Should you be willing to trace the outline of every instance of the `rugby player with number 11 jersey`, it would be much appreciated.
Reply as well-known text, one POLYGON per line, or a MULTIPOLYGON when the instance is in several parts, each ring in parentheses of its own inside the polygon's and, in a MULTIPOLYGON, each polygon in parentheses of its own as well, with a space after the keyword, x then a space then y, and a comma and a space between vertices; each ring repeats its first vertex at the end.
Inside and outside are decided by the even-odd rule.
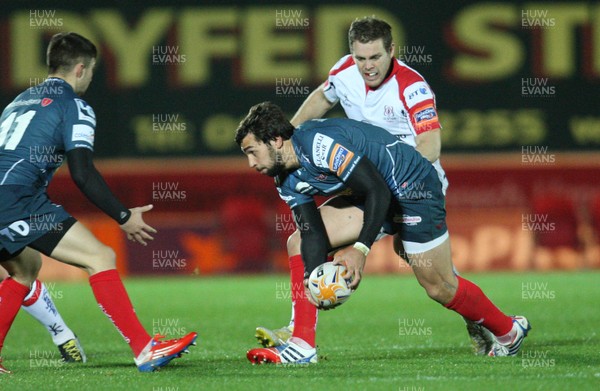
MULTIPOLYGON (((0 124, 0 263, 11 275, 0 283, 0 349, 19 309, 37 277, 41 264, 41 253, 64 263, 79 267, 89 274, 89 282, 99 307, 113 323, 130 347, 139 370, 143 372, 153 371, 167 364, 194 343, 197 334, 193 332, 179 339, 161 341, 159 336, 151 337, 140 323, 116 268, 115 252, 100 241, 61 206, 53 203, 48 197, 47 188, 56 170, 67 160, 71 176, 81 192, 101 210, 117 222, 130 240, 146 245, 156 231, 144 222, 141 214, 152 209, 152 205, 128 209, 112 193, 92 162, 96 120, 94 111, 80 96, 85 93, 92 79, 97 53, 95 45, 77 33, 58 33, 51 38, 47 51, 48 78, 42 83, 23 92, 2 112, 0 124)), ((0 362, 0 374, 8 372, 0 362)))

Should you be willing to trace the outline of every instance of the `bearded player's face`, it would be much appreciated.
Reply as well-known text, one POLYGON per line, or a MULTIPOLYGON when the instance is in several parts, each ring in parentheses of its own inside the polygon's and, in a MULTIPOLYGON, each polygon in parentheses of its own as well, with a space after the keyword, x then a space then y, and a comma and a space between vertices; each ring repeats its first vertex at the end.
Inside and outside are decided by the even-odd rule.
POLYGON ((281 152, 279 152, 270 144, 263 143, 262 141, 257 140, 253 133, 249 133, 242 141, 241 146, 242 152, 248 157, 249 166, 264 175, 274 177, 285 171, 285 166, 281 157, 281 152))
POLYGON ((392 44, 389 52, 385 50, 382 38, 365 43, 361 43, 357 41, 352 42, 352 55, 362 77, 366 85, 372 88, 377 88, 384 80, 393 58, 394 45, 392 44))

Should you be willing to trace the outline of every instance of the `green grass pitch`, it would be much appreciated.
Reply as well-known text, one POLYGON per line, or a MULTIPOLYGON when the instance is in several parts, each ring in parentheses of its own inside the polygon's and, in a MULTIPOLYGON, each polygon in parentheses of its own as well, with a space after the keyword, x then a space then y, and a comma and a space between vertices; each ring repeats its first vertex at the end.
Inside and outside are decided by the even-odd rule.
POLYGON ((145 390, 149 391, 218 390, 427 390, 583 390, 600 388, 600 346, 598 332, 600 325, 600 273, 596 272, 539 274, 481 274, 466 276, 479 285, 506 313, 526 315, 534 327, 517 357, 495 359, 473 356, 462 318, 427 298, 413 276, 366 276, 360 288, 346 304, 332 311, 320 312, 318 330, 319 364, 307 367, 252 366, 245 358, 245 350, 257 346, 253 335, 256 326, 281 327, 289 320, 290 307, 287 276, 216 277, 127 279, 125 283, 142 322, 149 331, 172 334, 199 331, 198 346, 192 348, 190 354, 176 360, 159 372, 147 374, 138 373, 128 347, 96 305, 89 287, 84 283, 49 283, 48 287, 67 322, 78 335, 88 355, 88 363, 81 365, 62 364, 58 360, 58 353, 46 332, 24 312, 20 312, 8 336, 2 353, 5 365, 15 374, 0 377, 0 390, 145 390))

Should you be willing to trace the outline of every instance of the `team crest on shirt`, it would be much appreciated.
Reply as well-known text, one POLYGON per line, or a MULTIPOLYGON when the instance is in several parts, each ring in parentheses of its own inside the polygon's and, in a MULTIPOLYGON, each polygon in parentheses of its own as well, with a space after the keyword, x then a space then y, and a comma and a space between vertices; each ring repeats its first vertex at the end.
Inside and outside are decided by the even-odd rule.
POLYGON ((395 114, 393 106, 389 105, 385 105, 384 108, 384 120, 390 122, 395 121, 397 120, 397 116, 395 114))
POLYGON ((43 98, 41 101, 41 106, 44 107, 48 106, 49 105, 53 102, 53 99, 47 98, 43 98))
POLYGON ((353 105, 352 104, 349 98, 347 93, 343 93, 343 95, 340 100, 341 104, 345 107, 349 107, 353 105))

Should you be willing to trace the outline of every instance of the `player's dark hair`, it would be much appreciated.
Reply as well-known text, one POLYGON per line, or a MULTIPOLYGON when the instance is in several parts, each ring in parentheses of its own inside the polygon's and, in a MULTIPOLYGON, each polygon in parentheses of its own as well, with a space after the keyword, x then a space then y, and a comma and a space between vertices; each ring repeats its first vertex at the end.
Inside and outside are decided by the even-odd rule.
POLYGON ((382 38, 385 50, 390 51, 391 49, 392 41, 391 26, 386 22, 373 16, 367 16, 362 18, 358 18, 353 21, 348 32, 348 38, 350 50, 352 53, 352 46, 353 42, 357 41, 361 43, 367 43, 382 38))
POLYGON ((251 107, 248 114, 240 123, 236 131, 235 141, 240 146, 242 141, 249 133, 255 134, 256 139, 266 143, 280 136, 285 140, 290 139, 293 134, 295 128, 289 121, 279 106, 268 101, 257 104, 251 107))
POLYGON ((77 63, 81 62, 86 66, 90 65, 91 60, 96 58, 97 54, 96 46, 86 38, 74 32, 63 32, 54 35, 51 39, 47 49, 46 58, 46 63, 48 67, 49 73, 56 73, 57 71, 66 72, 70 71, 77 63))

